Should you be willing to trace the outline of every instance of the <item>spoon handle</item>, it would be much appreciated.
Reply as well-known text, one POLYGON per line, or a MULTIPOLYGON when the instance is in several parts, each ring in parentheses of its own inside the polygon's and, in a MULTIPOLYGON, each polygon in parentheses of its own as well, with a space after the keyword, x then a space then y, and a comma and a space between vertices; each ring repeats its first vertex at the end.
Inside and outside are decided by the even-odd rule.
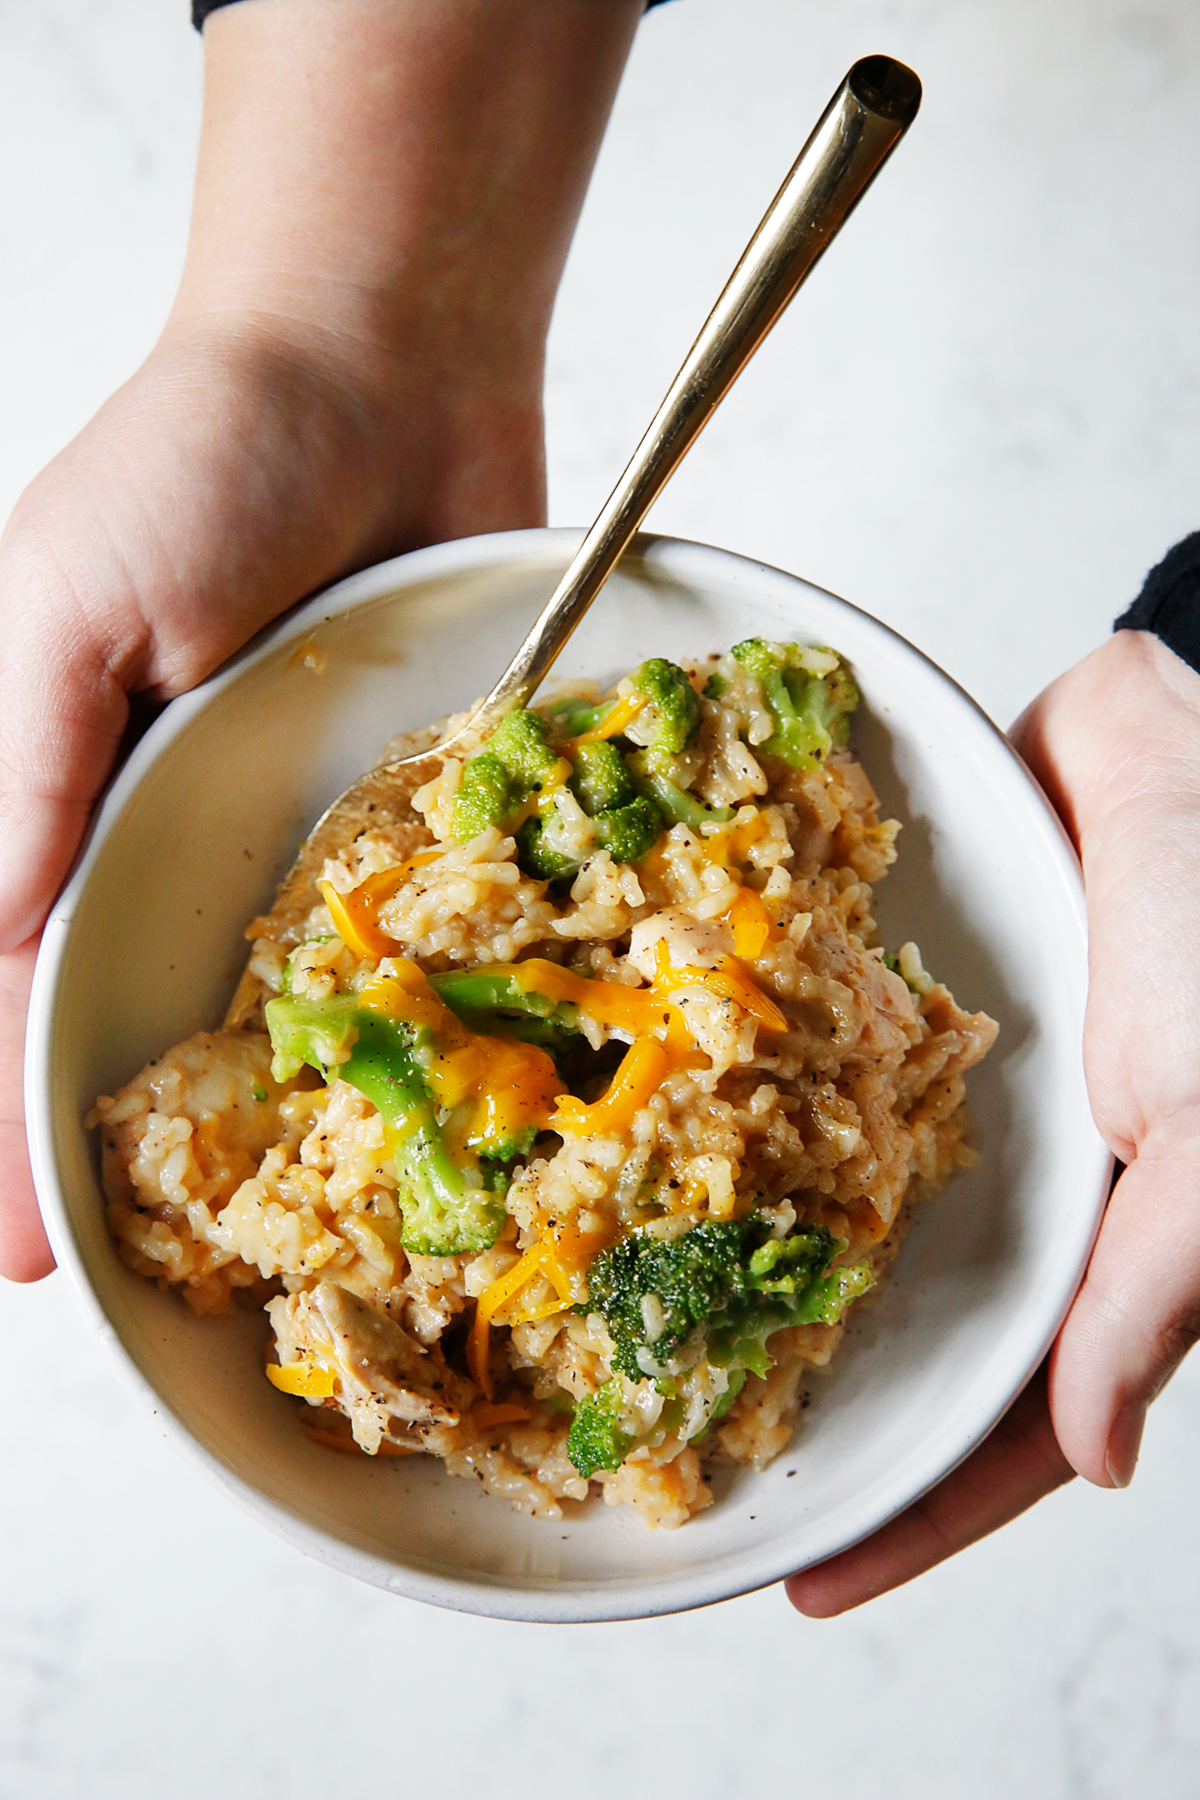
POLYGON ((921 81, 906 65, 880 54, 857 61, 837 90, 753 236, 627 466, 561 581, 502 677, 475 716, 473 726, 493 722, 530 699, 627 546, 651 506, 706 423, 847 218, 916 115, 921 100, 921 81))

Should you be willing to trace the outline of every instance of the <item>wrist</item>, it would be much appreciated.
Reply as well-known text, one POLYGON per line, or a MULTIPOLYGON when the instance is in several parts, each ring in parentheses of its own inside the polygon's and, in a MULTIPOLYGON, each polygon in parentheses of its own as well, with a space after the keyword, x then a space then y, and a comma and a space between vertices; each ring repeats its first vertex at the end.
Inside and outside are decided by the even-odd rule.
POLYGON ((216 12, 205 27, 205 107, 189 250, 171 328, 247 329, 309 346, 321 339, 327 359, 365 365, 386 381, 417 369, 502 391, 540 391, 545 337, 562 265, 641 0, 468 0, 254 0, 216 12))

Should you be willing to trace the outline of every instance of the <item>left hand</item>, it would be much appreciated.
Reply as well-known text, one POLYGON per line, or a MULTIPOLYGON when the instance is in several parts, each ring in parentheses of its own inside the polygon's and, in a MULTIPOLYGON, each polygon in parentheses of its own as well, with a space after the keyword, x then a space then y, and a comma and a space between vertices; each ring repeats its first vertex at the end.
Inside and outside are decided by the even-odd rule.
POLYGON ((1101 1487, 1125 1487, 1133 1477, 1148 1407, 1200 1333, 1200 968, 1200 677, 1149 633, 1121 631, 1043 693, 1013 728, 1013 740, 1051 799, 1081 855, 1087 896, 1090 980, 1084 1047, 1088 1088, 1098 1128, 1126 1169, 1115 1187, 1089 1268, 1047 1364, 985 1443, 938 1487, 865 1542, 787 1581, 789 1597, 802 1613, 830 1617, 901 1584, 1002 1525, 1077 1473, 1101 1487))

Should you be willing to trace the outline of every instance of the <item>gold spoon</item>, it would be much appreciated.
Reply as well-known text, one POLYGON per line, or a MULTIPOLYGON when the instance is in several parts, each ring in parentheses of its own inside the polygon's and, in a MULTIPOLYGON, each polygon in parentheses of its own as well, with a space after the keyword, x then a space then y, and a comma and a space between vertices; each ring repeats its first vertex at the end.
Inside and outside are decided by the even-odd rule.
POLYGON ((309 889, 322 864, 362 830, 413 822, 410 795, 440 772, 443 757, 530 700, 683 457, 911 124, 921 101, 921 83, 912 69, 878 54, 856 62, 832 98, 744 252, 620 479, 534 626, 489 695, 456 733, 433 748, 433 730, 419 735, 416 752, 366 772, 331 805, 308 836, 272 910, 275 917, 306 912, 317 896, 309 889))

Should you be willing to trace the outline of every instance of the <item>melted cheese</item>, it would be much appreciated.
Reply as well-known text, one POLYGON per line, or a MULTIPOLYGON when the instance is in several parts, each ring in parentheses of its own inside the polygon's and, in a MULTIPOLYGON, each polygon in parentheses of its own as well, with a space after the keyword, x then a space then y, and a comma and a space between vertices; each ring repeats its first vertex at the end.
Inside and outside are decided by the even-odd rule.
POLYGON ((720 956, 714 968, 689 965, 678 969, 670 965, 665 944, 660 942, 657 949, 658 963, 655 981, 649 992, 669 995, 691 986, 701 986, 718 997, 732 1000, 768 1031, 782 1033, 790 1029, 784 1015, 732 956, 720 956))
MULTIPOLYGON (((467 1362, 473 1377, 490 1401, 492 1388, 488 1359, 489 1329, 494 1314, 519 1292, 533 1276, 541 1272, 546 1260, 546 1244, 539 1242, 526 1251, 515 1265, 490 1284, 478 1298, 467 1346, 467 1362)), ((542 1316, 549 1316, 550 1312, 562 1310, 562 1301, 556 1298, 555 1304, 542 1316)))
POLYGON ((353 954, 362 959, 377 961, 397 953, 402 946, 380 929, 377 918, 380 907, 393 897, 413 869, 437 860, 440 852, 426 850, 400 864, 370 875, 344 895, 325 879, 317 882, 339 936, 353 954))
POLYGON ((762 898, 753 889, 742 887, 723 916, 732 930, 735 956, 740 960, 754 962, 771 939, 773 924, 762 898))
POLYGON ((286 1365, 266 1364, 266 1373, 269 1381, 283 1393, 304 1398, 322 1398, 332 1396, 338 1382, 334 1371, 317 1364, 302 1361, 286 1365))
POLYGON ((556 1130, 587 1138, 622 1136, 631 1128, 635 1114, 648 1103, 671 1071, 674 1060, 666 1046, 655 1037, 641 1037, 626 1054, 602 1099, 588 1105, 569 1095, 559 1097, 553 1123, 556 1130))
POLYGON ((548 1128, 556 1098, 566 1091, 548 1054, 540 1048, 502 1035, 491 1036, 470 1030, 441 1000, 414 961, 397 957, 389 963, 389 974, 375 977, 360 993, 361 1004, 388 1017, 429 1031, 434 1045, 422 1070, 436 1104, 449 1113, 460 1112, 450 1146, 452 1154, 472 1150, 490 1141, 517 1139, 531 1127, 540 1130, 548 1128))
POLYGON ((582 976, 544 959, 532 958, 504 969, 521 991, 538 993, 557 1002, 566 1001, 576 1005, 592 1019, 607 1028, 621 1030, 634 1037, 650 1034, 667 1026, 666 1007, 661 998, 648 989, 635 989, 582 976))
POLYGON ((588 731, 563 747, 570 756, 581 746, 604 740, 619 735, 648 702, 648 695, 635 693, 617 701, 603 719, 588 731))

